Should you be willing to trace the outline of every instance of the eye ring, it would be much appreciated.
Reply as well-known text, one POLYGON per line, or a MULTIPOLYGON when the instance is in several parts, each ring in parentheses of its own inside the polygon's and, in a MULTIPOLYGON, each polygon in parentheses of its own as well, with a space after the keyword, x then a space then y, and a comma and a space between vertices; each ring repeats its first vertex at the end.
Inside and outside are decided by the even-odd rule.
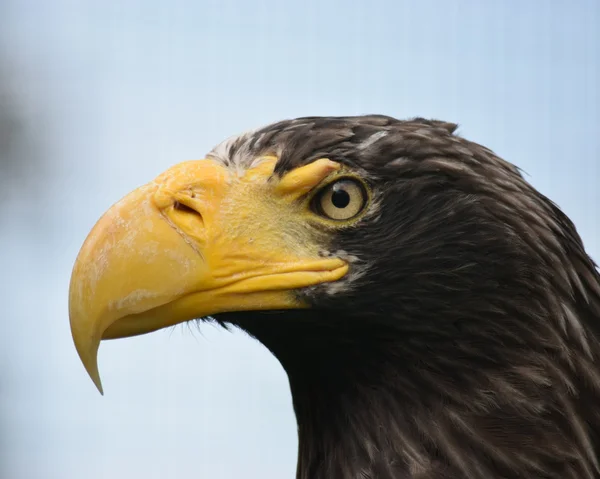
POLYGON ((316 213, 330 220, 337 221, 346 221, 354 218, 362 212, 367 204, 368 197, 366 189, 363 183, 353 178, 341 178, 329 184, 320 190, 315 196, 312 201, 313 209, 316 213))

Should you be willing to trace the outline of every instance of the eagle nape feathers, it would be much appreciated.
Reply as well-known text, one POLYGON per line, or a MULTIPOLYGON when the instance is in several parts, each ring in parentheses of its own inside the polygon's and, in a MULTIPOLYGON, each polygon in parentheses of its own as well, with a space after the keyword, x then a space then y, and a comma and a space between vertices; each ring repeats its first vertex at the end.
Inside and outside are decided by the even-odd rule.
POLYGON ((98 222, 85 241, 74 266, 69 295, 71 330, 81 361, 101 391, 96 355, 101 341, 147 333, 199 317, 239 327, 261 342, 274 354, 288 374, 299 433, 298 479, 451 479, 530 478, 561 479, 600 479, 600 275, 570 220, 559 208, 525 181, 517 168, 486 148, 458 136, 454 124, 420 118, 404 121, 378 115, 350 117, 311 117, 279 122, 223 141, 202 160, 179 163, 116 203, 98 222))

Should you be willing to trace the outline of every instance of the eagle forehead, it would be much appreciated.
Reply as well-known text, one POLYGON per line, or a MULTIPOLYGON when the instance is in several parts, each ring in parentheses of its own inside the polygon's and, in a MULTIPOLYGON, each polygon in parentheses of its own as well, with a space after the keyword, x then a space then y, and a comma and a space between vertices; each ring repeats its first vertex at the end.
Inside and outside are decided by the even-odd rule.
MULTIPOLYGON (((257 129, 253 129, 240 134, 234 135, 226 139, 217 145, 208 153, 207 157, 217 162, 239 174, 259 164, 262 160, 260 147, 260 140, 262 136, 257 129)), ((271 152, 277 157, 276 152, 271 152)))
MULTIPOLYGON (((368 165, 375 158, 378 164, 385 159, 380 156, 384 152, 399 157, 398 150, 415 149, 429 151, 433 148, 439 150, 448 147, 448 142, 457 144, 457 137, 453 136, 457 125, 451 123, 420 118, 414 118, 410 120, 400 120, 380 115, 364 115, 339 117, 332 116, 318 117, 304 117, 279 121, 231 137, 221 142, 207 156, 240 174, 261 162, 264 156, 276 157, 278 162, 274 172, 278 175, 319 158, 329 158, 335 161, 346 161, 354 166, 368 165)), ((417 151, 417 156, 424 151, 417 151)))
POLYGON ((295 167, 310 159, 311 154, 316 152, 325 153, 329 149, 353 138, 349 145, 353 149, 357 147, 367 149, 379 140, 388 135, 387 124, 371 124, 372 117, 308 117, 279 121, 232 136, 219 143, 206 156, 240 173, 256 165, 265 155, 274 156, 281 160, 283 155, 286 170, 291 166, 295 167), (356 127, 361 125, 371 127, 365 132, 357 131, 356 127))

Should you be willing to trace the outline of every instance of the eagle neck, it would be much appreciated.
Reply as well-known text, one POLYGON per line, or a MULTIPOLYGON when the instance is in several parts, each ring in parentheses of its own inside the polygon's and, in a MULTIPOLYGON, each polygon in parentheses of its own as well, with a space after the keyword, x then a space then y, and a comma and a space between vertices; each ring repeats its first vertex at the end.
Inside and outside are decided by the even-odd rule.
POLYGON ((390 334, 384 334, 388 341, 382 342, 380 337, 362 337, 360 348, 341 335, 326 342, 309 341, 305 344, 302 355, 292 347, 276 351, 277 355, 288 374, 298 426, 299 447, 297 479, 353 479, 357 477, 371 477, 380 479, 410 477, 431 462, 431 453, 421 441, 414 415, 423 412, 422 417, 431 417, 417 390, 420 386, 411 380, 417 372, 407 364, 395 341, 390 339, 390 334))
MULTIPOLYGON (((462 477, 472 479, 495 477, 515 477, 515 471, 521 471, 523 477, 537 477, 542 470, 547 478, 581 477, 591 479, 600 477, 597 450, 582 417, 598 403, 600 380, 596 368, 578 366, 569 358, 545 351, 553 336, 550 326, 536 328, 538 335, 530 340, 525 331, 520 334, 504 326, 508 320, 481 321, 488 329, 466 322, 447 322, 447 328, 434 331, 425 328, 399 329, 400 320, 377 321, 372 317, 356 320, 322 313, 304 316, 288 314, 250 317, 236 323, 263 343, 278 359, 288 375, 299 433, 298 479, 354 479, 358 477, 385 479, 462 477)), ((521 317, 515 326, 529 323, 521 317)))

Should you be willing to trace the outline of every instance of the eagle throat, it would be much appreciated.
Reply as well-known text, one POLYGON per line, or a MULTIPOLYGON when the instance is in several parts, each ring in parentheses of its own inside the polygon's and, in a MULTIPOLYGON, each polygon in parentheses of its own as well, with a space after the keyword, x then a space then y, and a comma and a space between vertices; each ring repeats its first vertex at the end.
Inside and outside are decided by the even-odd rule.
MULTIPOLYGON (((263 343, 278 359, 288 375, 299 435, 298 479, 355 478, 358 470, 367 478, 466 478, 513 477, 517 470, 525 473, 527 477, 537 477, 543 470, 548 478, 595 477, 595 451, 579 415, 597 397, 594 387, 585 385, 597 380, 593 370, 584 371, 564 358, 548 358, 539 348, 539 340, 552 331, 541 331, 536 339, 523 329, 520 336, 531 340, 516 341, 516 329, 491 335, 472 324, 457 324, 440 331, 398 328, 408 321, 392 312, 383 313, 380 321, 347 313, 324 311, 296 311, 223 315, 216 319, 235 324, 263 343), (580 392, 576 398, 568 394, 569 382, 580 392)), ((528 323, 524 315, 513 320, 511 324, 528 323)), ((497 316, 483 322, 502 321, 497 316)))

